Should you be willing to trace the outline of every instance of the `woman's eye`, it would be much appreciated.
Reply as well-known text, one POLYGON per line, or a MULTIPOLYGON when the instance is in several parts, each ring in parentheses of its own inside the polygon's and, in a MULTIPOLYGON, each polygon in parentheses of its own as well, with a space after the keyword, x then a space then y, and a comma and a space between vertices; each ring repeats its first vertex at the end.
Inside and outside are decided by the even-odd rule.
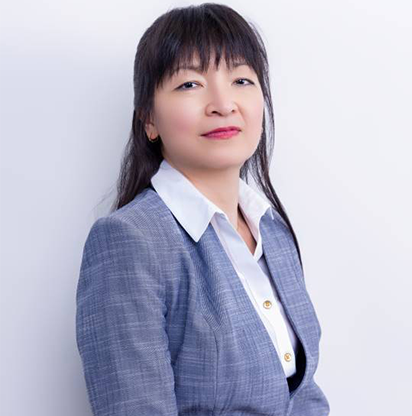
MULTIPOLYGON (((241 78, 235 81, 245 80, 249 82, 249 83, 253 85, 254 83, 250 80, 245 78, 241 78)), ((245 85, 243 84, 242 84, 240 85, 245 85)))
POLYGON ((190 88, 182 88, 186 85, 191 84, 196 84, 195 82, 189 81, 190 82, 186 82, 177 88, 177 90, 182 89, 192 89, 190 88))
MULTIPOLYGON (((178 90, 182 90, 193 89, 191 88, 183 88, 187 85, 193 84, 197 84, 196 82, 190 81, 184 83, 176 89, 178 90)), ((235 81, 235 82, 242 81, 246 81, 250 83, 252 85, 254 85, 254 82, 246 78, 240 78, 235 81)), ((249 84, 245 84, 241 83, 243 84, 237 84, 240 85, 247 85, 249 84)))

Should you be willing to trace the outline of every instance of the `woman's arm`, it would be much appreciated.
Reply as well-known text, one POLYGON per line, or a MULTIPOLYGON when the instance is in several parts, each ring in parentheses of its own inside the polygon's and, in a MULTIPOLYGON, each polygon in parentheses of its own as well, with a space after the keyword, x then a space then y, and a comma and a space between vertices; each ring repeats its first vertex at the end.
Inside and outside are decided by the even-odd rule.
POLYGON ((174 374, 171 366, 167 334, 165 328, 165 286, 161 279, 156 260, 155 247, 151 247, 137 228, 113 217, 104 217, 97 220, 92 227, 85 243, 77 290, 76 336, 78 349, 81 357, 88 394, 94 416, 145 416, 178 415, 174 386, 174 374))

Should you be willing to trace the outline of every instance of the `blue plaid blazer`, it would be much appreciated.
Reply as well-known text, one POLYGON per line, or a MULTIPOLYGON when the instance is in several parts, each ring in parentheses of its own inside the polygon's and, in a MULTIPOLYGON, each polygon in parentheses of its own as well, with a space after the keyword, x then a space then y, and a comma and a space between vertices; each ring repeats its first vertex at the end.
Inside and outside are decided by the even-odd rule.
POLYGON ((193 241, 152 187, 148 187, 129 203, 116 211, 95 221, 89 232, 84 247, 77 289, 76 338, 91 408, 95 416, 218 416, 329 416, 329 402, 313 378, 318 364, 321 328, 307 289, 293 240, 281 216, 273 209, 275 219, 271 218, 269 210, 261 219, 261 228, 263 251, 278 294, 300 342, 301 349, 297 357, 297 374, 287 379, 272 341, 235 271, 211 223, 197 243, 193 241))

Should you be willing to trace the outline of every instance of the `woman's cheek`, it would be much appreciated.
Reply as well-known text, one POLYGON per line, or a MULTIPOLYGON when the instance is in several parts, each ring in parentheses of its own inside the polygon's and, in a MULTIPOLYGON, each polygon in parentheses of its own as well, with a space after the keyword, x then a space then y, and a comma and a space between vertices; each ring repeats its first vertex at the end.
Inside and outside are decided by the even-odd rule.
POLYGON ((181 133, 190 134, 194 132, 197 132, 199 128, 196 116, 192 109, 184 107, 180 107, 179 110, 174 112, 171 118, 173 124, 177 132, 181 133))

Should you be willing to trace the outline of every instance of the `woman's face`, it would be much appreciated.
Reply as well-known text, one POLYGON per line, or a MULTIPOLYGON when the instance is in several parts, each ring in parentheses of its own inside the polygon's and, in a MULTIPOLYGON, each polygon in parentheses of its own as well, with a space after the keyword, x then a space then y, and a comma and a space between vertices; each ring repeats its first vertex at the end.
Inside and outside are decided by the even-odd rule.
MULTIPOLYGON (((160 134, 163 144, 163 156, 172 166, 193 170, 240 168, 247 159, 252 156, 258 145, 261 136, 264 107, 264 98, 256 73, 248 65, 239 65, 230 72, 223 58, 217 71, 212 63, 207 72, 203 74, 192 69, 181 68, 173 77, 164 81, 163 85, 155 92, 154 103, 153 124, 148 125, 146 129, 148 136, 153 138, 160 134), (211 140, 201 135, 217 127, 236 126, 242 130, 228 140, 211 140)), ((199 62, 196 58, 192 63, 195 67, 199 62)))

